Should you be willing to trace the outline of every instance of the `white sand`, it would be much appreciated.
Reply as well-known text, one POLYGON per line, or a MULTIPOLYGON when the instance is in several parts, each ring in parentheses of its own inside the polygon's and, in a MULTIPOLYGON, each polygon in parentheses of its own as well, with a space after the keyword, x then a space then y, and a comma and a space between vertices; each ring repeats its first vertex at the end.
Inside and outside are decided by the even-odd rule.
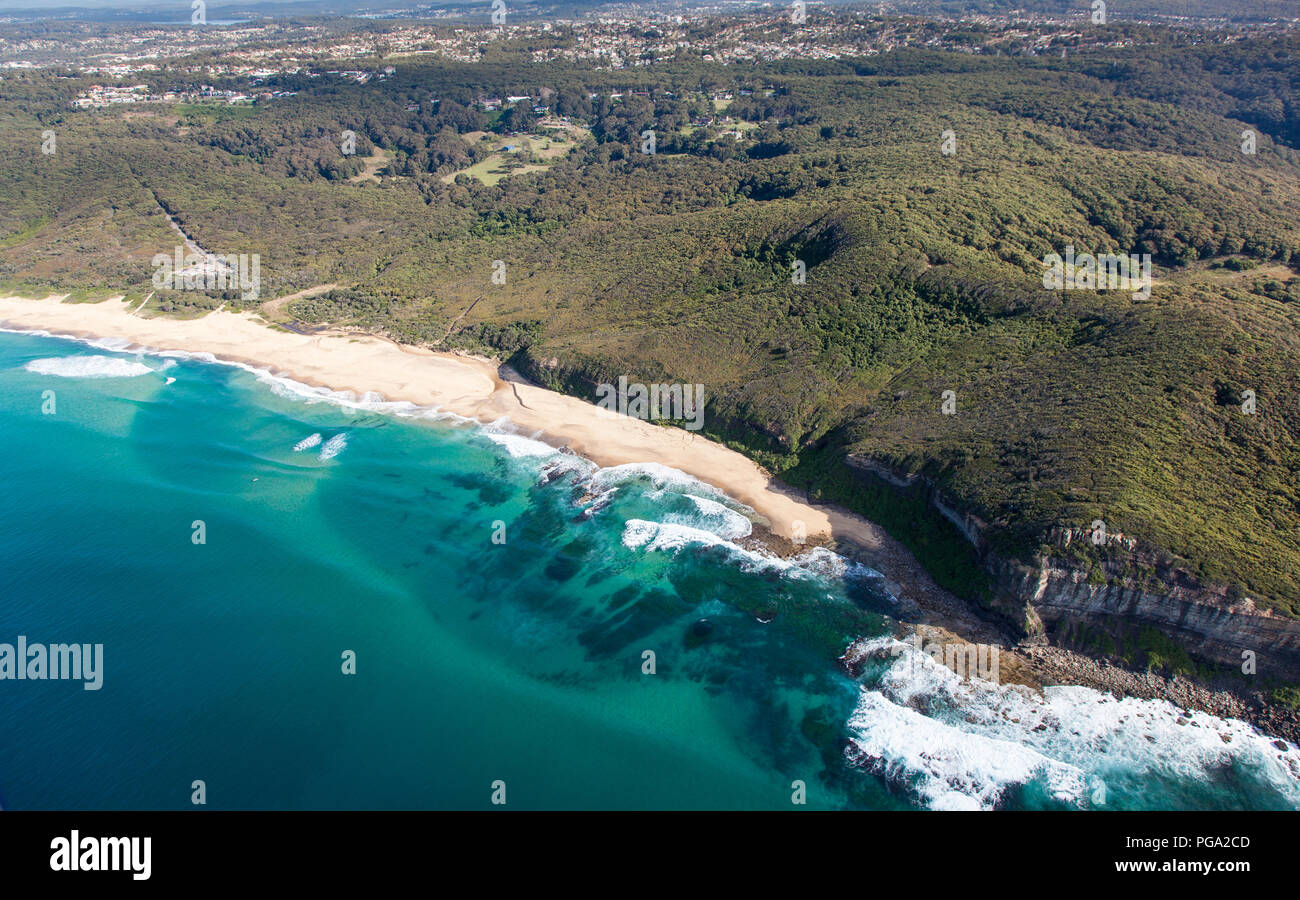
POLYGON ((683 429, 658 426, 611 412, 579 399, 532 386, 502 382, 495 362, 483 358, 430 351, 373 337, 338 332, 307 336, 274 329, 254 314, 219 311, 191 320, 135 317, 121 299, 92 303, 64 303, 56 295, 40 300, 0 296, 0 321, 7 327, 83 337, 123 339, 146 349, 203 352, 225 360, 242 362, 316 386, 357 393, 376 392, 388 400, 409 401, 487 423, 506 417, 524 433, 534 432, 555 446, 566 446, 602 466, 653 461, 684 471, 753 508, 782 537, 790 538, 797 522, 802 522, 809 538, 845 539, 869 549, 879 549, 886 539, 878 527, 858 516, 804 502, 798 493, 779 485, 751 459, 683 429))

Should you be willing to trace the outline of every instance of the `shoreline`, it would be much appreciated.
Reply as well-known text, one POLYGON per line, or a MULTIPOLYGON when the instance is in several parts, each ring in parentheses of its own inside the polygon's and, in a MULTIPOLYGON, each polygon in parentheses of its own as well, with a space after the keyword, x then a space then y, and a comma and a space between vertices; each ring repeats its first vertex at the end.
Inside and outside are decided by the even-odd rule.
POLYGON ((884 533, 872 523, 846 511, 807 503, 798 491, 781 484, 746 456, 683 429, 661 426, 608 411, 586 401, 500 376, 501 363, 484 357, 429 350, 380 337, 331 329, 307 335, 278 329, 256 314, 216 310, 194 320, 135 316, 122 298, 86 303, 63 303, 59 294, 40 299, 0 295, 0 324, 15 330, 40 331, 73 338, 123 340, 148 351, 207 353, 221 361, 246 365, 314 387, 357 395, 378 394, 386 401, 403 401, 452 413, 487 426, 505 417, 524 434, 570 450, 604 467, 628 463, 656 462, 681 470, 752 508, 775 536, 790 541, 796 524, 802 522, 810 544, 845 539, 869 549, 878 546, 884 533))
POLYGON ((757 517, 753 539, 775 554, 785 556, 822 544, 881 572, 906 624, 943 628, 972 642, 997 643, 1011 650, 1006 634, 936 583, 911 552, 876 523, 839 506, 809 503, 803 492, 783 484, 745 455, 684 429, 656 425, 609 411, 586 401, 528 383, 495 359, 405 345, 381 336, 330 328, 309 334, 280 329, 261 315, 216 310, 194 320, 136 316, 121 297, 96 302, 64 303, 62 294, 38 299, 0 295, 0 325, 17 330, 40 331, 78 339, 118 339, 145 350, 205 353, 223 361, 266 371, 313 387, 433 407, 488 426, 505 417, 522 434, 569 449, 603 467, 632 463, 655 462, 678 469, 751 508, 757 517), (802 522, 807 539, 802 545, 792 542, 796 522, 802 522))
POLYGON ((314 387, 436 408, 488 426, 504 418, 523 434, 569 449, 601 466, 655 462, 678 469, 753 509, 759 518, 752 538, 771 552, 787 557, 806 547, 825 545, 878 571, 899 603, 896 619, 906 631, 921 629, 972 643, 1001 646, 1004 683, 1020 684, 1035 690, 1051 684, 1075 684, 1122 696, 1166 699, 1176 705, 1249 721, 1263 732, 1300 738, 1296 715, 1256 705, 1206 686, 1196 689, 1156 676, 1140 676, 1064 648, 1017 644, 1004 630, 938 585, 910 552, 878 525, 843 508, 811 503, 740 453, 683 429, 654 425, 518 379, 492 359, 401 344, 385 337, 333 329, 307 334, 283 330, 257 314, 216 310, 194 320, 135 316, 122 298, 86 303, 63 303, 59 294, 40 299, 0 295, 0 325, 18 331, 41 332, 78 339, 120 340, 147 351, 183 351, 266 371, 314 387), (802 546, 790 540, 796 521, 804 524, 808 540, 802 546))

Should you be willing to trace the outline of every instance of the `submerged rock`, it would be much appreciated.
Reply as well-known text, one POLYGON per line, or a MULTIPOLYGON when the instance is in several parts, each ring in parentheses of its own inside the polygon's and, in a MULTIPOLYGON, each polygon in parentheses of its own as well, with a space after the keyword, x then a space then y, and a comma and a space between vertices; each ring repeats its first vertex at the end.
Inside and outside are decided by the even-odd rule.
POLYGON ((691 649, 699 646, 708 641, 714 630, 715 626, 707 619, 701 618, 689 626, 686 631, 684 642, 687 649, 691 649))

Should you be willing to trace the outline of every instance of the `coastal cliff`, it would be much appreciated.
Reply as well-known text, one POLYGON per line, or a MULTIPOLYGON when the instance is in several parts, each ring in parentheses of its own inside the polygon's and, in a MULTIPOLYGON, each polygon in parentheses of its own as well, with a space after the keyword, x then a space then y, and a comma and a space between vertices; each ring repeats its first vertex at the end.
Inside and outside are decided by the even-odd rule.
POLYGON ((1043 536, 1043 544, 1030 559, 1015 558, 992 547, 993 526, 973 514, 963 512, 927 477, 897 473, 873 460, 849 456, 847 461, 858 479, 871 478, 899 492, 926 497, 930 508, 949 522, 974 549, 981 566, 990 579, 990 595, 985 607, 1028 644, 1053 644, 1087 652, 1091 656, 1124 658, 1126 643, 1147 663, 1192 675, 1204 663, 1281 683, 1300 680, 1300 621, 1260 606, 1251 598, 1225 586, 1204 583, 1156 548, 1144 547, 1136 536, 1098 533, 1086 528, 1055 528, 1043 536))
POLYGON ((1029 634, 1037 633, 1063 639, 1093 631, 1110 637, 1143 626, 1154 627, 1194 657, 1204 661, 1239 668, 1253 661, 1254 672, 1287 681, 1300 678, 1300 622, 1257 607, 1249 597, 1233 600, 1223 588, 1200 584, 1177 568, 1156 568, 1155 575, 1137 583, 1112 562, 1103 565, 1104 581, 1098 584, 1094 571, 1086 571, 1054 557, 1041 557, 1030 564, 990 557, 987 562, 999 606, 1013 613, 1022 613, 1029 634))

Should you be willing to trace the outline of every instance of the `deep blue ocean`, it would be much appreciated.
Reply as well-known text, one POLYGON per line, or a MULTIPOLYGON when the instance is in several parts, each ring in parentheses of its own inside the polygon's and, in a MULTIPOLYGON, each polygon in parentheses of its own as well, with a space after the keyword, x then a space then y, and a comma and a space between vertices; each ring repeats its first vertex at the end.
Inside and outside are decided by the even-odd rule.
POLYGON ((486 427, 375 398, 329 395, 260 373, 178 355, 141 354, 41 335, 0 333, 0 644, 102 644, 102 687, 85 691, 82 681, 0 678, 0 807, 9 808, 191 809, 195 781, 202 781, 207 809, 490 809, 495 798, 516 809, 1065 808, 1294 808, 1300 805, 1300 751, 1245 726, 1151 701, 1119 701, 1082 688, 1050 688, 1046 694, 963 679, 889 636, 894 602, 877 574, 822 550, 779 561, 748 543, 751 512, 701 482, 654 464, 603 469, 499 425, 486 427), (855 676, 837 659, 855 638, 863 661, 855 676))

